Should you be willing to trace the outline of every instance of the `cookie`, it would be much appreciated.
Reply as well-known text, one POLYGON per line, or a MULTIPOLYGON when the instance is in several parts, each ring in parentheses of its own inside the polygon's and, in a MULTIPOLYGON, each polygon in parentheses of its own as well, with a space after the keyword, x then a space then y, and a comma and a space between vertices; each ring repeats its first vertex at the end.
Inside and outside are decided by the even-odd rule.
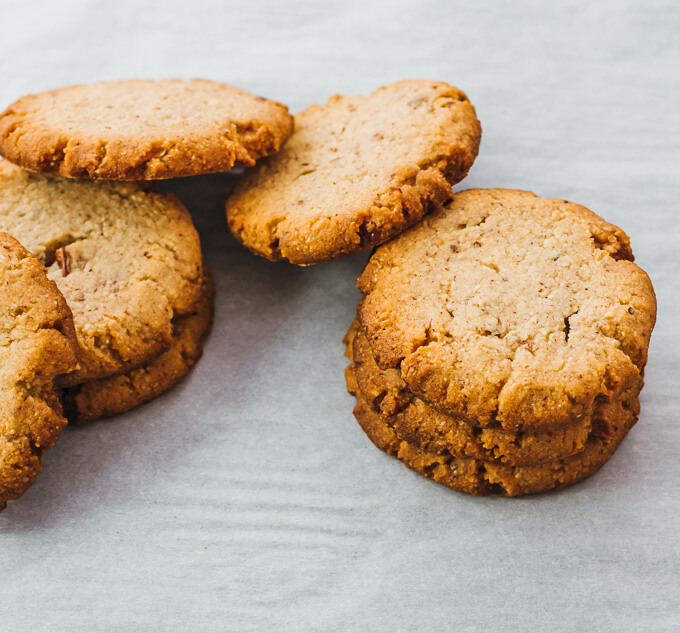
POLYGON ((201 356, 205 339, 209 332, 214 312, 214 289, 208 268, 204 265, 203 289, 201 299, 191 314, 180 316, 175 319, 171 346, 167 350, 140 367, 118 376, 92 381, 63 390, 61 396, 65 414, 70 423, 80 424, 122 413, 151 400, 172 388, 184 378, 201 356))
POLYGON ((399 459, 409 468, 420 474, 457 491, 475 495, 497 493, 504 496, 514 496, 537 493, 565 487, 591 476, 608 461, 637 420, 638 405, 636 400, 632 409, 623 411, 622 417, 613 417, 605 421, 606 429, 603 436, 591 435, 582 451, 565 459, 534 465, 514 466, 473 459, 464 459, 448 454, 429 453, 402 440, 380 415, 372 410, 364 398, 360 394, 354 412, 358 422, 371 441, 381 450, 399 459))
MULTIPOLYGON (((598 405, 593 416, 586 416, 556 430, 533 434, 512 432, 499 428, 479 428, 459 419, 443 415, 406 390, 397 368, 382 370, 376 364, 363 333, 352 328, 357 333, 349 335, 348 345, 353 363, 349 372, 357 378, 348 380, 350 390, 356 381, 358 390, 371 408, 382 416, 386 423, 393 428, 400 438, 429 453, 449 453, 458 457, 498 462, 516 466, 534 464, 562 459, 583 450, 593 426, 593 419, 598 419, 598 405)), ((601 409, 607 402, 603 401, 598 403, 601 409)))
POLYGON ((451 186, 464 178, 477 155, 481 134, 481 128, 473 107, 461 91, 443 82, 410 80, 383 87, 367 97, 332 96, 324 106, 313 106, 295 116, 295 132, 281 152, 260 164, 238 183, 226 206, 228 223, 235 237, 252 251, 271 260, 286 259, 295 264, 313 264, 356 252, 383 242, 419 220, 436 203, 449 199, 451 186))
POLYGON ((72 311, 79 342, 79 369, 60 380, 60 386, 70 386, 127 372, 163 352, 172 342, 173 320, 192 311, 201 294, 202 260, 199 238, 187 211, 175 196, 152 193, 139 184, 104 181, 74 181, 57 176, 32 173, 0 160, 0 228, 11 233, 48 268, 48 277, 56 283, 72 311))
POLYGON ((553 430, 593 414, 598 398, 616 399, 640 380, 657 311, 654 292, 648 277, 634 262, 626 234, 584 207, 562 200, 541 199, 531 193, 507 190, 472 190, 456 194, 450 203, 427 216, 421 223, 376 250, 357 283, 362 295, 358 315, 376 361, 382 369, 398 367, 408 390, 439 412, 477 426, 535 433, 553 430))
POLYGON ((42 469, 41 457, 58 439, 66 423, 55 391, 54 382, 57 377, 76 368, 77 341, 71 313, 63 297, 54 283, 49 280, 41 263, 14 239, 5 233, 0 233, 0 364, 1 368, 0 393, 0 408, 2 415, 0 426, 0 510, 5 508, 7 501, 19 498, 35 480, 42 469))
POLYGON ((0 116, 0 155, 25 168, 41 172, 54 172, 66 177, 120 180, 150 180, 226 171, 236 164, 253 165, 257 159, 277 151, 293 131, 293 119, 285 106, 225 84, 203 80, 179 81, 128 80, 75 86, 23 97, 8 107, 0 116))

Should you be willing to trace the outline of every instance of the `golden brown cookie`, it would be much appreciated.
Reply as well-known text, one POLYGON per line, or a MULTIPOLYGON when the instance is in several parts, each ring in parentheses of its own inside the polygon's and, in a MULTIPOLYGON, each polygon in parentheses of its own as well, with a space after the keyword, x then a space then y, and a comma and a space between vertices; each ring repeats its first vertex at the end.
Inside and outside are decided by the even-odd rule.
POLYGON ((88 382, 63 390, 61 396, 65 414, 70 423, 80 424, 119 414, 152 400, 176 385, 186 376, 201 356, 204 342, 209 332, 212 322, 214 307, 214 288, 208 268, 204 264, 202 296, 193 312, 176 318, 173 323, 172 343, 168 349, 142 366, 120 375, 88 382))
POLYGON ((609 459, 636 421, 638 408, 636 396, 632 410, 619 409, 620 417, 614 415, 603 422, 603 435, 592 434, 582 451, 564 459, 536 465, 514 466, 473 459, 464 459, 448 454, 429 453, 402 440, 380 415, 372 410, 361 394, 354 410, 355 417, 366 434, 377 447, 390 455, 398 458, 409 468, 457 491, 475 495, 497 493, 506 496, 530 494, 566 487, 593 475, 609 459))
POLYGON ((393 428, 400 438, 429 453, 449 453, 458 457, 503 463, 515 466, 542 463, 562 459, 583 450, 593 426, 593 419, 598 417, 597 405, 593 416, 586 416, 558 429, 533 434, 507 431, 499 427, 483 428, 472 426, 465 421, 441 414, 407 390, 397 368, 382 370, 376 364, 364 335, 353 326, 348 337, 353 362, 348 373, 356 378, 349 378, 348 388, 352 389, 355 382, 359 391, 372 410, 380 414, 388 425, 393 428))
POLYGON ((383 242, 419 220, 437 202, 449 199, 451 186, 464 178, 476 157, 481 135, 481 128, 473 107, 461 91, 443 82, 410 80, 383 87, 367 97, 331 97, 324 106, 313 106, 295 116, 295 132, 281 152, 258 166, 241 180, 226 205, 228 223, 236 238, 254 252, 271 260, 286 259, 296 264, 312 264, 359 251, 383 242))
POLYGON ((172 342, 173 320, 192 311, 201 294, 202 260, 199 238, 188 212, 175 196, 152 193, 137 184, 105 181, 75 181, 56 176, 29 172, 0 160, 0 228, 11 233, 48 267, 48 276, 57 284, 72 311, 80 346, 80 369, 59 380, 62 387, 127 372, 163 352, 172 342))
POLYGON ((418 225, 377 249, 357 283, 362 295, 358 315, 373 354, 380 368, 398 367, 408 390, 442 413, 481 427, 499 426, 508 431, 544 432, 592 415, 599 398, 615 399, 640 380, 657 311, 654 292, 648 276, 633 262, 627 235, 584 207, 562 200, 541 199, 529 192, 506 190, 471 190, 456 194, 450 203, 430 214, 418 225))
POLYGON ((77 341, 71 313, 63 297, 54 283, 47 278, 46 271, 37 259, 6 233, 0 233, 0 410, 2 414, 0 422, 0 510, 5 508, 7 501, 19 498, 35 480, 42 469, 41 457, 58 439, 66 423, 54 387, 55 378, 76 368, 77 341))
POLYGON ((234 164, 253 165, 258 158, 276 152, 292 132, 293 120, 285 106, 225 84, 203 80, 179 81, 128 80, 75 86, 23 97, 8 107, 0 116, 0 154, 14 163, 35 171, 56 173, 69 177, 120 180, 147 180, 228 171, 234 164))

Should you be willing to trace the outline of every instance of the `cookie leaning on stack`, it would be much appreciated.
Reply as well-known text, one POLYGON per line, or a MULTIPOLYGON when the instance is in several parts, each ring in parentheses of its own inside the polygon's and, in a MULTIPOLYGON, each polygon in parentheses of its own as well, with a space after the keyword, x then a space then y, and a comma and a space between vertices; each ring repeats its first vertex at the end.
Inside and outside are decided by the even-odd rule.
POLYGON ((646 274, 634 264, 626 234, 583 207, 563 201, 541 199, 527 192, 500 190, 473 190, 456 194, 448 205, 435 211, 419 224, 376 251, 357 283, 363 295, 358 311, 359 331, 350 330, 352 365, 348 371, 348 387, 359 397, 355 413, 362 427, 378 446, 403 460, 408 466, 455 489, 475 494, 496 491, 507 495, 526 494, 569 485, 595 472, 609 458, 637 418, 642 375, 656 312, 654 292, 646 274))
POLYGON ((449 199, 451 186, 463 179, 474 162, 480 143, 481 127, 472 105, 460 90, 444 82, 409 80, 383 87, 366 97, 332 96, 324 106, 312 106, 295 116, 295 131, 282 150, 245 175, 226 203, 227 219, 231 230, 237 239, 254 252, 271 260, 286 259, 293 263, 303 265, 318 263, 363 250, 384 242, 419 220, 436 204, 449 199))

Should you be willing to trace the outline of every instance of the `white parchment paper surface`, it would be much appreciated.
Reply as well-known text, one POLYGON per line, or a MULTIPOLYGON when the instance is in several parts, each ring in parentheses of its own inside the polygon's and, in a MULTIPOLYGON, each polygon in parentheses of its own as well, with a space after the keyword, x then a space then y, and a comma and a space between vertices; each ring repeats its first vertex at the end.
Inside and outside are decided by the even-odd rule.
POLYGON ((629 232, 638 263, 649 272, 659 297, 659 319, 652 341, 640 421, 610 463, 594 478, 562 492, 516 500, 461 496, 408 471, 370 445, 351 415, 353 400, 345 391, 342 339, 359 298, 354 282, 368 257, 364 254, 305 269, 258 259, 236 243, 226 228, 222 206, 236 176, 220 175, 168 182, 163 186, 181 196, 195 218, 218 287, 216 321, 202 361, 177 390, 128 414, 67 432, 46 457, 44 473, 26 495, 0 515, 0 631, 458 631, 680 631, 680 347, 678 329, 680 314, 680 4, 674 0, 527 2, 437 0, 250 2, 0 1, 0 108, 24 94, 71 84, 132 77, 203 77, 223 81, 284 102, 295 112, 334 93, 365 94, 386 83, 413 76, 445 80, 465 90, 476 107, 484 129, 480 157, 460 188, 505 186, 580 202, 629 232))

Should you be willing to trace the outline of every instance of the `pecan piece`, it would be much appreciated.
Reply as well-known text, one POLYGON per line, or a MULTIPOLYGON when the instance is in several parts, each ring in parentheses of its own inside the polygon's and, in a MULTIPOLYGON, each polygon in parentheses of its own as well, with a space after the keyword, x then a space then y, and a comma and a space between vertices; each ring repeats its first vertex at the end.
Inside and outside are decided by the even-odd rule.
POLYGON ((55 252, 55 261, 61 268, 62 274, 65 278, 70 272, 70 255, 65 247, 59 247, 55 252))

